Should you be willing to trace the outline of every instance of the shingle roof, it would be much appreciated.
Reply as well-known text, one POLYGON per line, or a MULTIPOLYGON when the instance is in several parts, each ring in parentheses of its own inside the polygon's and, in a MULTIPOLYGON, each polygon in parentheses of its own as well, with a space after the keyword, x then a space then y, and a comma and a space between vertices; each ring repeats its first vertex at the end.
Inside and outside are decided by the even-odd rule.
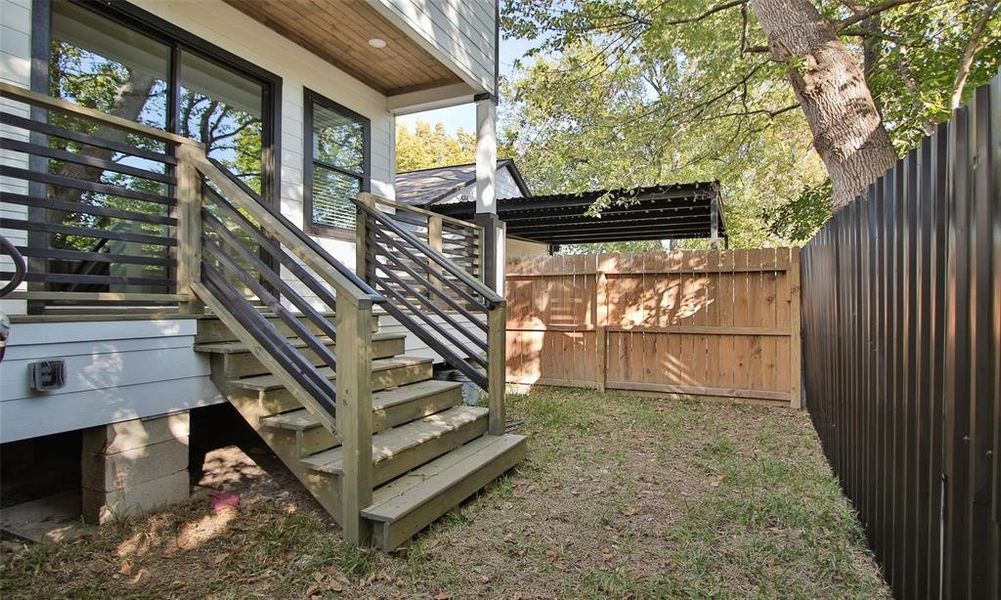
MULTIPOLYGON (((395 180, 396 197, 397 201, 417 206, 429 206, 476 182, 475 163, 471 163, 397 173, 395 180)), ((497 162, 497 170, 508 167, 518 184, 527 196, 528 191, 512 159, 502 159, 497 162)))

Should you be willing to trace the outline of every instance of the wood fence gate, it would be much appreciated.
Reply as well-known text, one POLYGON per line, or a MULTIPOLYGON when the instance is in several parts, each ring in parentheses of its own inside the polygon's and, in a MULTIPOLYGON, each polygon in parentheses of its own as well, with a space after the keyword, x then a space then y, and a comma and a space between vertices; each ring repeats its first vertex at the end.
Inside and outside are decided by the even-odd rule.
POLYGON ((507 377, 508 383, 588 387, 747 399, 800 406, 799 249, 724 250, 639 254, 571 255, 516 258, 508 261, 506 289, 508 308, 507 343, 507 377))

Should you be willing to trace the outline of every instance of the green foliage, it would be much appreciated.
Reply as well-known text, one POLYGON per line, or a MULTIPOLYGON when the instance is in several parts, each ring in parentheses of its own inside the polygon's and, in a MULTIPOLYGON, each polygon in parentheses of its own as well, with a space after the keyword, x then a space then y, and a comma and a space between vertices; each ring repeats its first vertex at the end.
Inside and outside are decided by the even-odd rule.
POLYGON ((831 216, 831 206, 832 186, 829 179, 817 186, 805 188, 799 196, 792 200, 781 205, 772 213, 763 215, 768 224, 769 230, 773 235, 795 242, 804 242, 810 239, 813 235, 831 216))
POLYGON ((659 241, 624 241, 622 242, 609 242, 585 244, 570 244, 562 245, 559 252, 562 254, 587 254, 610 253, 642 253, 664 251, 664 245, 659 241))
MULTIPOLYGON (((661 183, 719 180, 723 192, 724 216, 733 247, 786 244, 807 238, 823 221, 819 191, 828 188, 826 171, 812 147, 812 135, 787 80, 785 66, 769 61, 766 38, 747 4, 644 0, 574 0, 557 4, 542 0, 511 0, 504 5, 501 23, 507 36, 535 40, 537 46, 515 65, 514 77, 504 83, 503 137, 515 150, 522 170, 537 193, 640 186, 661 183)), ((879 17, 843 27, 842 40, 862 64, 864 46, 868 49, 867 80, 899 152, 913 147, 929 123, 946 120, 961 56, 972 42, 975 56, 964 93, 987 81, 1001 63, 1001 13, 995 0, 949 1, 916 0, 879 12, 879 17), (989 16, 980 36, 972 37, 977 20, 989 16)), ((835 24, 878 2, 869 0, 851 3, 825 0, 818 7, 835 24)))
POLYGON ((460 128, 453 137, 447 132, 443 123, 439 122, 433 125, 423 121, 418 121, 413 131, 398 123, 396 127, 396 151, 397 171, 400 172, 470 163, 475 161, 476 135, 460 128))

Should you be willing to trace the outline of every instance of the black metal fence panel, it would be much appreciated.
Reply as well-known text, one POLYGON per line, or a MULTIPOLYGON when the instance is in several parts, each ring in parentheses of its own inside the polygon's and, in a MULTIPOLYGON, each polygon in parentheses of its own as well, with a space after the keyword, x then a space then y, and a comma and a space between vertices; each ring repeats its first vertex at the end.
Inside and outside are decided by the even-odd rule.
POLYGON ((1001 598, 1001 313, 1001 75, 977 91, 971 101, 837 215, 807 244, 802 253, 802 323, 805 401, 829 461, 860 517, 873 550, 897 598, 1001 598))

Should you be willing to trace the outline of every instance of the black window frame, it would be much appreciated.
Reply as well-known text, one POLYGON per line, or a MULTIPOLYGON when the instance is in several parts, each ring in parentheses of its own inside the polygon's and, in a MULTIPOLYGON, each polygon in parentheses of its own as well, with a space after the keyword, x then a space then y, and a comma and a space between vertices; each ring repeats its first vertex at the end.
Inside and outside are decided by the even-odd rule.
MULTIPOLYGON (((281 181, 282 94, 283 82, 282 77, 212 43, 125 0, 66 0, 112 21, 134 30, 168 46, 170 50, 170 66, 168 94, 168 119, 166 131, 178 134, 179 125, 181 52, 188 52, 215 63, 260 84, 262 88, 262 174, 260 199, 262 203, 280 211, 282 186, 281 181)), ((32 0, 31 47, 32 62, 30 87, 32 91, 46 95, 50 94, 49 83, 50 52, 52 37, 51 0, 32 0)), ((41 314, 51 301, 28 301, 27 314, 41 314)), ((28 244, 34 246, 47 246, 46 233, 29 232, 28 244)), ((44 210, 31 208, 29 212, 29 219, 43 221, 48 220, 44 210)), ((278 267, 274 258, 262 249, 261 259, 272 268, 278 267)), ((44 284, 29 283, 29 289, 44 290, 44 284)), ((49 270, 36 259, 36 270, 49 270)), ((44 193, 36 190, 31 193, 44 193)))
POLYGON ((313 181, 314 169, 318 164, 321 168, 328 169, 361 180, 360 190, 364 192, 371 192, 371 120, 364 116, 308 88, 304 88, 303 119, 304 168, 303 175, 303 229, 311 235, 346 240, 354 240, 356 229, 331 226, 313 221, 313 181), (315 104, 362 125, 363 131, 362 175, 316 158, 313 149, 313 125, 315 104))
MULTIPOLYGON (((166 131, 177 133, 179 128, 180 88, 180 52, 188 52, 215 63, 262 85, 262 169, 261 194, 263 202, 272 207, 280 207, 281 187, 281 164, 282 78, 271 72, 126 1, 118 0, 69 0, 74 3, 169 46, 171 51, 168 93, 168 121, 166 131)), ((32 91, 49 94, 49 46, 51 42, 50 0, 32 0, 33 15, 38 14, 33 25, 33 42, 32 91)))

